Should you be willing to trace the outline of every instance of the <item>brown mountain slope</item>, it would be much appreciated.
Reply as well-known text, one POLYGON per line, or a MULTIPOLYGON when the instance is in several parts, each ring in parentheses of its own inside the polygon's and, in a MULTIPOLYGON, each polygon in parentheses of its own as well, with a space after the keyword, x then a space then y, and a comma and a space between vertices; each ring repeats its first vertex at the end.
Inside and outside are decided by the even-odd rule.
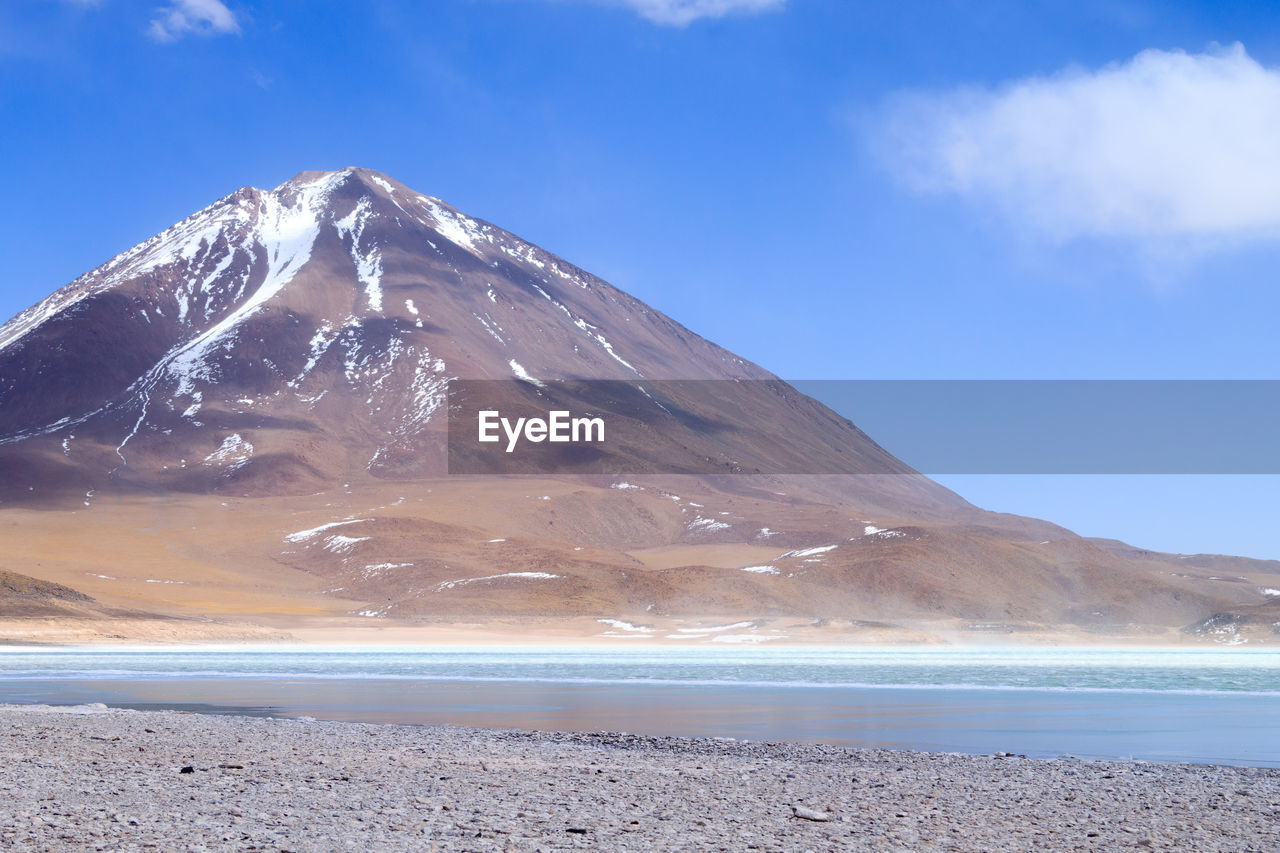
POLYGON ((1091 542, 1046 522, 984 512, 897 461, 848 421, 642 303, 550 253, 375 172, 301 173, 275 190, 240 190, 78 279, 0 328, 0 524, 8 533, 0 569, 39 565, 38 576, 83 589, 114 606, 283 625, 298 620, 349 618, 371 624, 505 617, 598 620, 808 618, 848 626, 885 622, 984 632, 1059 627, 1096 632, 1176 629, 1232 608, 1264 606, 1274 565, 1245 561, 1237 585, 1183 577, 1173 556, 1142 556, 1091 542), (625 379, 671 404, 687 456, 760 471, 784 456, 807 471, 844 473, 673 476, 678 460, 639 446, 626 451, 649 465, 644 476, 461 477, 446 474, 446 387, 449 379, 508 379, 537 398, 535 379, 625 379), (690 391, 662 398, 655 383, 673 379, 752 380, 728 398, 690 391), (741 428, 711 432, 699 425, 727 423, 741 428))
POLYGON ((76 613, 78 609, 93 602, 92 598, 68 587, 9 571, 0 571, 0 606, 4 613, 23 616, 38 616, 65 615, 76 613))

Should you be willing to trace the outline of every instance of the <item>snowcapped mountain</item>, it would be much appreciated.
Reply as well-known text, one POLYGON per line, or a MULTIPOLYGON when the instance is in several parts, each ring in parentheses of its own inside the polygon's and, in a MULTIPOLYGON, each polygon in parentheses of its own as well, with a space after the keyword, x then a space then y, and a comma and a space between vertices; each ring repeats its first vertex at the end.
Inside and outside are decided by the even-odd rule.
MULTIPOLYGON (((773 379, 772 375, 697 336, 662 314, 575 266, 511 234, 369 170, 303 173, 273 190, 241 189, 83 276, 0 327, 0 463, 15 473, 5 499, 73 477, 90 489, 124 485, 198 492, 233 486, 236 493, 306 491, 355 476, 399 477, 441 473, 445 389, 448 378, 773 379), (63 459, 48 460, 48 442, 55 441, 63 459)), ((899 464, 842 420, 797 394, 791 406, 761 400, 744 407, 760 418, 794 419, 795 400, 806 410, 801 435, 820 425, 825 443, 857 445, 883 466, 899 464)))
POLYGON ((1003 625, 1180 626, 1236 606, 1266 606, 1274 566, 1231 564, 1232 576, 1262 572, 1259 583, 1227 585, 1217 557, 1191 572, 1189 562, 1082 539, 1049 523, 981 511, 899 462, 848 421, 648 306, 551 253, 376 172, 352 168, 334 172, 305 172, 269 191, 243 188, 91 271, 0 327, 0 524, 14 527, 0 571, 31 572, 119 608, 185 615, 310 613, 374 618, 479 615, 592 617, 591 626, 689 614, 844 618, 847 630, 906 618, 1003 625), (450 379, 751 380, 732 401, 690 393, 677 401, 686 431, 673 446, 690 460, 721 458, 761 471, 777 459, 760 437, 781 435, 810 469, 898 476, 655 476, 627 481, 576 477, 471 479, 446 475, 446 386, 450 379), (743 427, 735 433, 698 429, 730 419, 743 427))

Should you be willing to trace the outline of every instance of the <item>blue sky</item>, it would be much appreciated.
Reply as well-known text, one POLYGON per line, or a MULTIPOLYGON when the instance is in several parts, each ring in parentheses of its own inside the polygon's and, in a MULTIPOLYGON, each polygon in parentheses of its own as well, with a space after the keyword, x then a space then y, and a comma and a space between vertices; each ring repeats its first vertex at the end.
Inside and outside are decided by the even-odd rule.
MULTIPOLYGON (((252 0, 11 0, 0 7, 0 155, 8 164, 0 220, 0 315, 11 316, 77 275, 241 185, 273 186, 304 169, 370 166, 522 235, 607 278, 706 336, 788 378, 1277 378, 1280 210, 1280 18, 1267 4, 852 2, 841 0, 435 0, 431 3, 252 0)), ((1081 531, 1179 551, 1229 551, 1280 558, 1280 540, 1271 531, 1280 488, 1271 478, 1105 478, 944 478, 980 505, 1044 516, 1081 531)))

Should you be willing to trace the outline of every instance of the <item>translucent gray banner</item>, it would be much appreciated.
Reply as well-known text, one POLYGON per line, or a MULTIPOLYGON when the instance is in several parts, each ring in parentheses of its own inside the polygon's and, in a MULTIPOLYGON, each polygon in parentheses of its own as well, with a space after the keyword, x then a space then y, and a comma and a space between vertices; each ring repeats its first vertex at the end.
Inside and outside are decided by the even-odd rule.
POLYGON ((1264 380, 1013 380, 1009 381, 781 380, 538 381, 512 380, 486 381, 453 380, 449 389, 449 464, 451 473, 903 474, 915 471, 930 474, 1280 474, 1280 381, 1264 380), (536 422, 547 421, 543 438, 536 422))

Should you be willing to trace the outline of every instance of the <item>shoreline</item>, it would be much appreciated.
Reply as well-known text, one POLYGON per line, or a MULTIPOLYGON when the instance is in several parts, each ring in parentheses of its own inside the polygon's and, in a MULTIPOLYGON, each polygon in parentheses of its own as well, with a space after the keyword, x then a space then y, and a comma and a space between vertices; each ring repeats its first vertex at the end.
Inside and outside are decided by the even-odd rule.
POLYGON ((378 652, 400 650, 484 649, 498 651, 623 651, 687 651, 696 653, 749 654, 765 650, 805 652, 834 652, 917 651, 924 654, 994 651, 1036 652, 1099 651, 1150 652, 1196 652, 1251 655, 1280 654, 1280 645, 1231 645, 1205 642, 1177 643, 1084 643, 1038 644, 1002 642, 938 644, 817 642, 762 644, 684 643, 670 642, 632 643, 590 638, 520 638, 510 637, 431 639, 357 636, 351 639, 309 640, 286 638, 267 640, 254 637, 194 640, 144 640, 132 638, 58 642, 0 637, 0 652, 27 650, 33 651, 208 652, 241 650, 271 652, 327 651, 378 652))
POLYGON ((0 648, 26 645, 44 647, 208 646, 259 645, 280 647, 391 646, 504 646, 606 648, 637 647, 664 648, 713 647, 815 649, 844 648, 1131 648, 1135 649, 1280 648, 1280 635, 1237 637, 1202 636, 1171 628, 1118 630, 1108 633, 1056 626, 1001 630, 970 630, 955 622, 921 623, 868 628, 857 625, 812 626, 794 617, 762 616, 665 617, 644 630, 613 628, 619 620, 601 617, 545 618, 510 617, 450 622, 406 623, 343 619, 284 618, 254 621, 217 620, 186 618, 105 620, 50 618, 0 619, 0 648))
MULTIPOLYGON (((412 714, 332 715, 313 708, 292 708, 279 705, 256 705, 248 702, 204 696, 190 700, 127 701, 116 699, 106 702, 81 700, 61 701, 52 699, 0 703, 0 708, 55 712, 82 713, 88 708, 109 712, 175 714, 333 724, 341 726, 384 726, 429 729, 459 729, 498 736, 532 734, 550 738, 615 735, 658 741, 735 743, 845 750, 855 752, 878 752, 973 758, 1005 757, 1040 762, 1071 761, 1164 767, 1231 768, 1265 770, 1280 774, 1280 762, 1208 757, 1151 757, 1132 753, 1093 753, 1078 750, 984 749, 939 746, 929 747, 907 743, 891 745, 849 739, 778 735, 766 737, 747 737, 650 729, 640 725, 619 732, 587 725, 564 727, 548 721, 540 728, 511 721, 495 724, 459 720, 458 715, 424 719, 412 714)), ((1002 747, 1013 747, 1013 735, 1003 738, 1002 747)))
MULTIPOLYGON (((473 664, 446 651, 447 665, 440 670, 395 656, 388 666, 349 666, 368 657, 354 650, 345 657, 324 655, 298 666, 276 666, 252 653, 232 650, 227 665, 179 650, 161 653, 157 666, 134 666, 125 655, 109 661, 90 651, 61 662, 42 660, 44 649, 4 659, 11 676, 0 673, 0 694, 13 704, 65 706, 97 702, 123 709, 186 711, 377 724, 464 726, 489 730, 593 731, 622 730, 653 737, 698 737, 819 744, 855 749, 884 748, 977 755, 1008 751, 1046 759, 1068 754, 1093 759, 1280 768, 1280 695, 1271 679, 1280 660, 1270 654, 1245 669, 1229 665, 1214 688, 1185 686, 1176 671, 1114 676, 1110 686, 1060 676, 1029 684, 1016 673, 980 681, 910 679, 915 664, 884 680, 805 677, 744 679, 731 673, 756 657, 716 655, 706 671, 687 671, 676 677, 644 672, 646 655, 607 674, 555 669, 536 671, 536 661, 501 664, 503 655, 481 650, 473 664), (1123 685, 1141 678, 1167 687, 1123 685)), ((686 654, 674 667, 697 666, 699 654, 686 654)), ((962 665, 980 665, 991 656, 979 653, 962 665)))
POLYGON ((0 705, 4 755, 0 786, 8 804, 0 822, 0 841, 9 850, 78 846, 137 847, 152 843, 163 849, 399 849, 432 845, 445 850, 651 849, 947 849, 951 850, 1120 849, 1264 850, 1280 848, 1280 770, 1204 765, 984 756, 719 739, 351 723, 104 708, 0 705))

